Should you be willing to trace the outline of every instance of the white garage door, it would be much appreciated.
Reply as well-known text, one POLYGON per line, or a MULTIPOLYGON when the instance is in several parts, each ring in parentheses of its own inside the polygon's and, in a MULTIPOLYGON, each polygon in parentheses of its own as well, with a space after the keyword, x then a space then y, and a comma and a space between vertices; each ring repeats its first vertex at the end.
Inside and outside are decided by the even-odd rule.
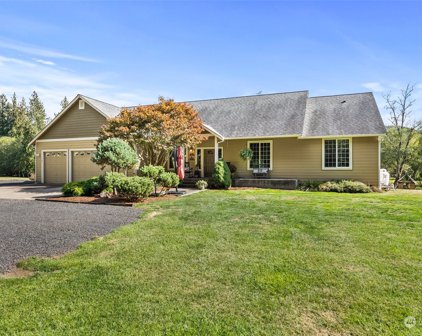
POLYGON ((50 151, 48 152, 44 152, 44 183, 51 184, 63 184, 67 182, 67 173, 66 169, 67 163, 67 152, 63 151, 50 151))
POLYGON ((92 162, 91 158, 95 151, 87 150, 71 150, 72 158, 72 181, 76 181, 85 180, 95 176, 98 176, 104 173, 101 169, 100 166, 92 162))

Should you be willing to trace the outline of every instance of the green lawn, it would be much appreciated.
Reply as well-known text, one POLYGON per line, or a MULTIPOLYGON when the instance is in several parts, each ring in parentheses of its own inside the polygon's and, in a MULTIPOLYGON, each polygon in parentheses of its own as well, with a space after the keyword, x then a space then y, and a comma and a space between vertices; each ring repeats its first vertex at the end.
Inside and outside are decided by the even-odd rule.
MULTIPOLYGON (((33 277, 0 280, 0 334, 51 335, 107 335, 111 334, 156 335, 229 335, 420 335, 422 331, 422 194, 399 192, 358 195, 291 191, 243 190, 239 191, 209 191, 174 200, 147 204, 141 221, 121 228, 108 236, 88 242, 75 251, 61 258, 47 260, 31 259, 23 263, 25 267, 38 271, 33 277), (402 321, 409 315, 417 319, 417 326, 408 330, 402 321)), ((101 211, 100 206, 93 206, 93 211, 101 211)))

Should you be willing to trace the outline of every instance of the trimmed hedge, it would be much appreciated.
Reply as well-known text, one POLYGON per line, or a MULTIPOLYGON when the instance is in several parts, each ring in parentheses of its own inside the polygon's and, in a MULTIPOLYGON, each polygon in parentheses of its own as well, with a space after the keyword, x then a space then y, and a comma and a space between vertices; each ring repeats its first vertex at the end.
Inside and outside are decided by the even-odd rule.
POLYGON ((172 172, 163 172, 159 177, 158 181, 159 185, 160 185, 164 188, 170 189, 171 188, 175 188, 179 185, 180 181, 178 175, 172 172))
POLYGON ((105 191, 109 192, 113 190, 118 195, 127 199, 147 198, 152 192, 153 188, 153 183, 149 178, 136 176, 134 177, 127 177, 123 174, 114 172, 109 172, 104 176, 94 177, 88 180, 72 182, 65 184, 62 188, 63 196, 90 196, 101 193, 105 191))
POLYGON ((146 198, 152 193, 153 189, 153 183, 150 179, 145 177, 134 176, 132 177, 127 177, 119 181, 119 184, 117 188, 118 194, 122 197, 127 199, 131 199, 146 198))

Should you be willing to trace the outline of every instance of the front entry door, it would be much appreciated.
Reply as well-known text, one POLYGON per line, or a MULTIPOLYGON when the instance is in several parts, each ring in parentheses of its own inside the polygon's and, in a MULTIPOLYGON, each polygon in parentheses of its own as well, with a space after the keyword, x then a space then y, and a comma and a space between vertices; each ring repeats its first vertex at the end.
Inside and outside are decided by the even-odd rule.
POLYGON ((204 149, 204 176, 207 177, 211 177, 214 169, 214 149, 204 149))

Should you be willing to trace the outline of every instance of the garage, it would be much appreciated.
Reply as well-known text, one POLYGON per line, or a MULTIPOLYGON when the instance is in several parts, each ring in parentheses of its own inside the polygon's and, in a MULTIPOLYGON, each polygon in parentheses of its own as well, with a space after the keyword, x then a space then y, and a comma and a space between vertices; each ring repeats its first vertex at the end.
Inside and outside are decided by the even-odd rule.
POLYGON ((43 153, 44 157, 43 156, 44 168, 44 182, 48 184, 63 184, 67 182, 67 151, 47 151, 43 153))
POLYGON ((93 150, 71 150, 71 165, 72 171, 71 180, 76 181, 85 180, 95 176, 101 175, 102 173, 100 166, 92 162, 91 159, 92 155, 96 152, 93 150))

